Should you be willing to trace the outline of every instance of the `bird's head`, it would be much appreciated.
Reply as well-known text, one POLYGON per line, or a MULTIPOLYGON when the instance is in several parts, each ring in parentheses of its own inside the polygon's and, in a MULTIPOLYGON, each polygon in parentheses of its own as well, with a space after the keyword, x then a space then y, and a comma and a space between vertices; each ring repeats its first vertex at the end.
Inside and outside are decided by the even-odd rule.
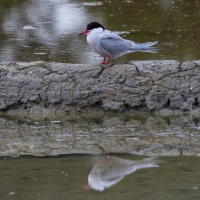
POLYGON ((105 30, 105 29, 100 23, 96 22, 92 22, 87 25, 87 29, 81 33, 80 32, 79 36, 82 35, 87 34, 91 31, 95 29, 101 28, 101 29, 105 30))

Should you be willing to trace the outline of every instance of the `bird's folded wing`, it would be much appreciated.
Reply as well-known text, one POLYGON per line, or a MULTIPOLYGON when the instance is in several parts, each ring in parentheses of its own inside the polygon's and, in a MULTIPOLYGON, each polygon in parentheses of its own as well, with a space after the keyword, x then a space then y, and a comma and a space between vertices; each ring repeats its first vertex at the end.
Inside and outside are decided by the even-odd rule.
POLYGON ((126 44, 125 40, 115 37, 104 37, 100 39, 100 43, 99 43, 102 48, 114 55, 116 55, 127 52, 129 50, 129 46, 127 46, 127 42, 126 44))

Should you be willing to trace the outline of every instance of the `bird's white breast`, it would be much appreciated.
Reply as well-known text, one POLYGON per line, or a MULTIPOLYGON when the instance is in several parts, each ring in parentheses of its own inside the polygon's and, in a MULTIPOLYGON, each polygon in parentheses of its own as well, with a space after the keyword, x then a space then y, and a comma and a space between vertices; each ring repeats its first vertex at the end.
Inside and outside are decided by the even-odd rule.
POLYGON ((103 57, 107 57, 111 58, 113 56, 109 53, 111 52, 106 51, 105 48, 103 48, 100 44, 100 40, 105 37, 105 33, 107 33, 107 30, 103 30, 100 26, 100 28, 96 28, 92 30, 91 30, 87 36, 87 41, 88 43, 94 51, 103 57))
POLYGON ((94 49, 96 45, 97 46, 99 44, 100 36, 103 31, 104 30, 100 27, 101 28, 96 28, 90 31, 87 36, 87 41, 90 46, 94 49))

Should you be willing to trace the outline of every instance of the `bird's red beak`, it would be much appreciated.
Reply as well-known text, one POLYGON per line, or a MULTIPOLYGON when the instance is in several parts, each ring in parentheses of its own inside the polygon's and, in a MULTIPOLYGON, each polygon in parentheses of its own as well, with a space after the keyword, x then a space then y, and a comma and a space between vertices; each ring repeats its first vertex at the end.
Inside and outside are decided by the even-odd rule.
POLYGON ((86 34, 90 32, 89 30, 87 30, 83 31, 83 32, 79 34, 79 36, 82 35, 86 34))

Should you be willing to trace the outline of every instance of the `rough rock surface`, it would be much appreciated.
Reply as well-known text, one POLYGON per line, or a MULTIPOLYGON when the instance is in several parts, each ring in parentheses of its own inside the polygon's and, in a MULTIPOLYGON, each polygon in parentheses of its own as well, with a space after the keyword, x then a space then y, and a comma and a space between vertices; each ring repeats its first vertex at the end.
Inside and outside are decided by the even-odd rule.
POLYGON ((167 115, 137 114, 116 114, 114 115, 107 113, 93 113, 88 115, 66 116, 32 117, 28 116, 22 117, 0 115, 0 126, 1 130, 0 139, 0 156, 15 156, 24 155, 49 156, 63 154, 99 154, 107 152, 112 153, 128 153, 152 156, 165 155, 191 155, 200 156, 200 128, 199 124, 200 120, 200 116, 182 115, 177 115, 171 116, 167 115))
POLYGON ((46 63, 42 61, 27 63, 0 63, 0 111, 15 111, 36 112, 55 111, 59 112, 88 110, 106 110, 119 111, 130 110, 153 111, 165 109, 173 110, 188 111, 200 108, 200 61, 185 62, 181 65, 178 61, 168 60, 161 61, 133 61, 128 64, 107 66, 58 63, 46 63))

